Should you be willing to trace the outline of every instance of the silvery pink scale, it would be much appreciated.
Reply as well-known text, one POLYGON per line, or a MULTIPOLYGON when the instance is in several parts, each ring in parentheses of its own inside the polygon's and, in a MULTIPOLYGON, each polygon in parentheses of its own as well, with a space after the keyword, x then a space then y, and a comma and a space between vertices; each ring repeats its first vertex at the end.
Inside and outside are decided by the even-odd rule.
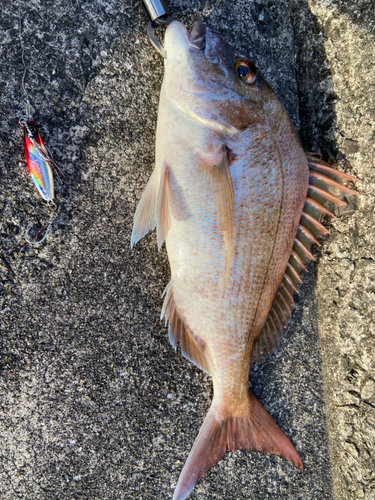
POLYGON ((306 155, 284 107, 250 60, 232 48, 219 36, 199 22, 195 22, 189 33, 181 22, 174 21, 166 29, 164 48, 166 54, 164 78, 161 91, 157 126, 155 167, 135 213, 132 245, 156 226, 159 249, 165 240, 171 271, 171 279, 166 289, 162 315, 169 323, 169 338, 174 349, 180 344, 182 354, 212 377, 214 394, 211 406, 181 473, 173 499, 184 500, 203 475, 221 459, 227 450, 252 450, 280 455, 302 469, 302 462, 293 444, 249 390, 249 371, 252 360, 258 360, 274 348, 290 318, 294 305, 293 296, 306 263, 313 258, 310 249, 327 230, 320 222, 321 214, 330 214, 335 205, 346 204, 340 198, 357 193, 339 182, 358 180, 351 176, 335 170, 314 155, 306 155))

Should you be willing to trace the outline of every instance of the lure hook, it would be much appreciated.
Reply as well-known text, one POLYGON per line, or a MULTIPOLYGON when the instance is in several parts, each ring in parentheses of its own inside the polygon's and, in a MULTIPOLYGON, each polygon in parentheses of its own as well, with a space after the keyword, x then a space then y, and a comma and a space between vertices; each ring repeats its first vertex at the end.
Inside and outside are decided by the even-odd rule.
POLYGON ((47 205, 52 211, 49 222, 46 226, 40 229, 32 240, 29 232, 33 225, 30 223, 25 231, 24 238, 26 242, 32 245, 36 245, 42 243, 46 238, 51 228, 53 223, 57 216, 57 206, 53 199, 47 200, 47 205), (37 238, 41 237, 41 239, 37 238))
POLYGON ((37 238, 42 235, 43 235, 41 239, 39 241, 38 239, 34 240, 30 239, 29 234, 29 232, 32 226, 30 223, 24 235, 24 238, 28 244, 35 245, 42 243, 46 238, 51 228, 51 223, 48 224, 48 225, 43 228, 37 233, 36 238, 37 238))
POLYGON ((166 59, 167 55, 162 45, 159 41, 156 36, 156 30, 163 24, 169 24, 175 20, 175 19, 170 13, 164 1, 165 0, 143 0, 143 5, 149 19, 149 23, 147 27, 147 35, 149 39, 154 46, 157 51, 166 59))

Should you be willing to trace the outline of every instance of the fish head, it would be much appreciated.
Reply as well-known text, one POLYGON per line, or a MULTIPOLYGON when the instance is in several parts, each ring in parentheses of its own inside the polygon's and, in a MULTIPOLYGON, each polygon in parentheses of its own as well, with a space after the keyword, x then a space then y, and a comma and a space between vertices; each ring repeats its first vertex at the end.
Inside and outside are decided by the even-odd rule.
POLYGON ((180 21, 174 21, 168 27, 165 34, 165 48, 167 56, 165 60, 164 88, 169 101, 186 115, 213 129, 232 134, 240 132, 252 124, 262 122, 271 116, 273 122, 280 122, 285 111, 275 94, 264 80, 251 60, 231 47, 227 42, 199 21, 194 22, 190 31, 180 21))

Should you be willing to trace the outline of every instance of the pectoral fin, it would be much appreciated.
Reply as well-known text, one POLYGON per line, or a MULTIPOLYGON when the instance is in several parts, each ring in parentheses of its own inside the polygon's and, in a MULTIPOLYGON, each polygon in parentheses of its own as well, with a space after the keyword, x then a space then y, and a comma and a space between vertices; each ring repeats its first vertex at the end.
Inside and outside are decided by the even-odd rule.
POLYGON ((226 257, 225 272, 221 287, 223 292, 228 281, 230 270, 233 261, 235 242, 235 228, 234 205, 234 191, 230 168, 230 159, 227 151, 225 151, 220 162, 214 166, 209 166, 205 165, 206 172, 209 177, 211 182, 208 183, 209 189, 216 193, 216 209, 218 216, 218 223, 224 240, 226 257))
POLYGON ((159 251, 167 236, 170 226, 170 209, 169 204, 168 181, 168 165, 164 162, 162 167, 162 171, 160 181, 158 197, 156 209, 157 225, 157 241, 159 251))
POLYGON ((234 204, 234 188, 226 155, 224 160, 217 168, 218 182, 220 190, 219 193, 219 211, 221 226, 224 238, 226 250, 226 265, 224 285, 224 289, 228 281, 230 270, 234 255, 235 235, 234 204))
POLYGON ((134 218, 134 223, 131 241, 131 248, 144 236, 150 231, 157 227, 157 238, 159 251, 165 239, 170 226, 170 214, 168 198, 168 165, 164 162, 161 170, 161 174, 155 170, 152 174, 147 184, 137 208, 134 218))

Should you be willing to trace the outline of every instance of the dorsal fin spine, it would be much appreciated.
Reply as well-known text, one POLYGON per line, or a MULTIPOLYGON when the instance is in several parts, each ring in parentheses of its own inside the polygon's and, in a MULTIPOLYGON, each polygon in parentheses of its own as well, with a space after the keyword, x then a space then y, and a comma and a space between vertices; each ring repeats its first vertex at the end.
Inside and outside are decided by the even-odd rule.
POLYGON ((347 204, 346 203, 330 193, 314 185, 310 184, 308 188, 308 193, 310 197, 311 198, 315 200, 319 203, 325 206, 326 203, 329 202, 333 203, 335 205, 340 206, 344 206, 347 204))
POLYGON ((287 273, 285 273, 283 278, 283 282, 282 282, 291 295, 292 297, 293 293, 298 293, 297 289, 292 280, 287 273))
POLYGON ((315 259, 309 250, 304 246, 300 240, 296 237, 294 241, 294 245, 293 247, 296 252, 300 257, 303 262, 304 260, 304 264, 310 261, 310 260, 315 261, 315 259))
POLYGON ((306 268, 300 256, 295 250, 295 244, 293 247, 289 261, 289 262, 295 269, 298 273, 298 275, 301 271, 302 270, 306 271, 306 268))
POLYGON ((350 189, 345 186, 334 180, 328 176, 310 169, 310 184, 316 185, 320 187, 329 189, 330 188, 334 189, 338 194, 338 195, 342 193, 350 195, 355 195, 358 193, 355 191, 350 189))
POLYGON ((293 304, 293 292, 290 292, 284 283, 284 278, 280 286, 280 291, 285 299, 289 301, 289 303, 293 304))
POLYGON ((316 237, 322 236, 330 233, 329 232, 320 222, 319 222, 312 216, 306 212, 302 212, 301 219, 301 225, 302 225, 306 228, 316 237))
POLYGON ((314 236, 306 227, 301 224, 300 224, 298 228, 297 238, 306 246, 305 242, 309 245, 315 244, 320 247, 321 246, 317 239, 314 236))
MULTIPOLYGON (((271 315, 269 315, 267 323, 268 324, 269 334, 275 332, 276 328, 276 326, 271 315)), ((278 341, 278 337, 277 336, 273 334, 270 338, 273 349, 277 346, 278 341)))
POLYGON ((273 337, 272 337, 270 329, 269 324, 270 323, 266 322, 265 327, 266 329, 265 334, 266 344, 267 350, 272 349, 273 343, 272 341, 273 337))
POLYGON ((285 310, 284 318, 287 321, 289 321, 293 309, 291 308, 289 303, 285 298, 281 292, 279 290, 278 294, 278 298, 277 300, 281 311, 284 313, 285 310))
POLYGON ((282 318, 279 317, 277 310, 278 309, 276 300, 275 302, 274 300, 274 304, 270 311, 271 316, 273 320, 279 334, 279 337, 283 332, 283 325, 282 318))
POLYGON ((290 260, 287 264, 286 272, 290 278, 293 282, 295 286, 302 283, 302 281, 299 275, 299 271, 298 273, 295 268, 290 264, 290 260))
POLYGON ((357 182, 361 180, 349 174, 339 171, 335 169, 327 163, 317 157, 313 154, 309 153, 306 153, 306 156, 309 162, 309 166, 310 170, 315 170, 329 176, 335 177, 340 179, 355 182, 357 182))
POLYGON ((331 212, 324 206, 311 198, 307 197, 304 208, 304 212, 302 213, 306 213, 313 217, 314 217, 315 221, 319 222, 319 220, 318 220, 322 214, 328 215, 334 219, 336 218, 334 214, 331 212))

